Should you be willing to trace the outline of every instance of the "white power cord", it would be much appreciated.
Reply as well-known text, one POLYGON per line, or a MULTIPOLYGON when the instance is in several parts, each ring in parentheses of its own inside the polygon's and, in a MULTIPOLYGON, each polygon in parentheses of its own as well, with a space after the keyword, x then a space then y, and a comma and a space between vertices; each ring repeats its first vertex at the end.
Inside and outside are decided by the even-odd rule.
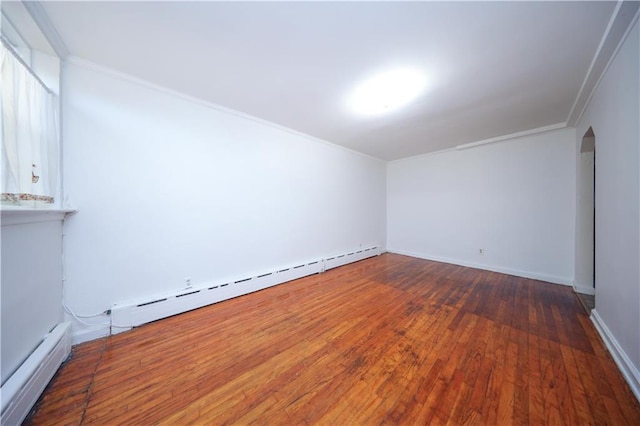
POLYGON ((64 310, 76 320, 81 323, 85 325, 91 326, 102 325, 110 325, 110 322, 104 323, 90 323, 83 320, 82 318, 93 318, 98 317, 103 315, 107 315, 107 311, 92 315, 79 315, 75 313, 68 307, 63 300, 63 306, 64 310))
MULTIPOLYGON (((110 322, 102 323, 90 323, 83 320, 83 318, 93 318, 105 315, 109 315, 110 312, 108 310, 97 314, 85 315, 80 315, 73 312, 71 308, 66 304, 66 273, 65 269, 64 248, 64 240, 65 234, 64 230, 65 222, 63 219, 62 238, 61 265, 62 265, 62 301, 63 309, 77 321, 82 324, 89 326, 110 325, 110 322)), ((65 204, 68 200, 66 199, 69 197, 65 197, 65 204)))

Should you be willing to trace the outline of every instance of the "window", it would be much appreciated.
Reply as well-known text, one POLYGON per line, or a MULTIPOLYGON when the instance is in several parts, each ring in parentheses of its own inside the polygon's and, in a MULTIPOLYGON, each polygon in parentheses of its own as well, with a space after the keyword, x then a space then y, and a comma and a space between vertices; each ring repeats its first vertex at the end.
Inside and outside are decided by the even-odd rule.
POLYGON ((31 207, 53 207, 58 181, 58 143, 59 139, 58 120, 58 99, 44 84, 17 54, 3 37, 0 53, 0 95, 2 150, 1 200, 3 205, 11 205, 31 207))

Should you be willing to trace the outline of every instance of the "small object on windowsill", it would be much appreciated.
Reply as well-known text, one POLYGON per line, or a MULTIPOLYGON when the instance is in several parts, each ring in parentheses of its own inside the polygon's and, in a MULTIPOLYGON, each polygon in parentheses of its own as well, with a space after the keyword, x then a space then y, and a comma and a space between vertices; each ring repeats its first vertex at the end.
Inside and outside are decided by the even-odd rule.
POLYGON ((32 183, 38 183, 39 179, 39 176, 35 175, 35 171, 36 165, 34 164, 32 164, 32 183))

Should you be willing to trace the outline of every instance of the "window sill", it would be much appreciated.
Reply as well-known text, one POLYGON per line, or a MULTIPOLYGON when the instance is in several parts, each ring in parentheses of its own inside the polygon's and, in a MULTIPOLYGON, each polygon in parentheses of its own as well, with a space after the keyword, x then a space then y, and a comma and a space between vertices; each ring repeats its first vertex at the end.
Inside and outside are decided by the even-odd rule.
POLYGON ((42 208, 36 209, 30 208, 8 207, 4 206, 0 209, 1 217, 1 225, 4 226, 53 221, 60 221, 64 220, 66 216, 78 211, 74 209, 64 208, 42 208))

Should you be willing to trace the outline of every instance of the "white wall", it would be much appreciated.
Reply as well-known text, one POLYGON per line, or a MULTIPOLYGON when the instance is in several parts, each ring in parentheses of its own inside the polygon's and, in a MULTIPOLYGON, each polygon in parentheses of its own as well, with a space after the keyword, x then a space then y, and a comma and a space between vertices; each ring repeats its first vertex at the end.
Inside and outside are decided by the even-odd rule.
MULTIPOLYGON (((43 337, 57 325, 62 319, 62 224, 61 220, 30 223, 18 223, 15 218, 16 212, 3 212, 1 232, 1 338, 1 375, 3 384, 42 341, 43 337)), ((20 219, 30 219, 24 216, 20 219)))
POLYGON ((612 338, 635 368, 636 392, 640 391, 638 371, 640 367, 640 167, 640 102, 639 29, 637 22, 599 84, 577 127, 577 138, 581 138, 589 127, 593 128, 596 140, 596 312, 612 338))
POLYGON ((558 131, 461 150, 448 151, 388 163, 387 224, 387 247, 388 251, 535 278, 569 285, 573 279, 575 187, 575 129, 565 129, 558 131), (481 247, 485 254, 478 254, 481 247))
MULTIPOLYGON (((64 65, 63 76, 64 183, 67 200, 80 211, 67 221, 65 243, 67 304, 79 314, 100 313, 115 303, 185 287, 185 277, 191 277, 194 285, 224 278, 262 272, 372 244, 385 244, 385 190, 386 168, 383 162, 237 114, 233 114, 76 61, 64 65)), ((106 317, 87 321, 104 322, 106 317)))

